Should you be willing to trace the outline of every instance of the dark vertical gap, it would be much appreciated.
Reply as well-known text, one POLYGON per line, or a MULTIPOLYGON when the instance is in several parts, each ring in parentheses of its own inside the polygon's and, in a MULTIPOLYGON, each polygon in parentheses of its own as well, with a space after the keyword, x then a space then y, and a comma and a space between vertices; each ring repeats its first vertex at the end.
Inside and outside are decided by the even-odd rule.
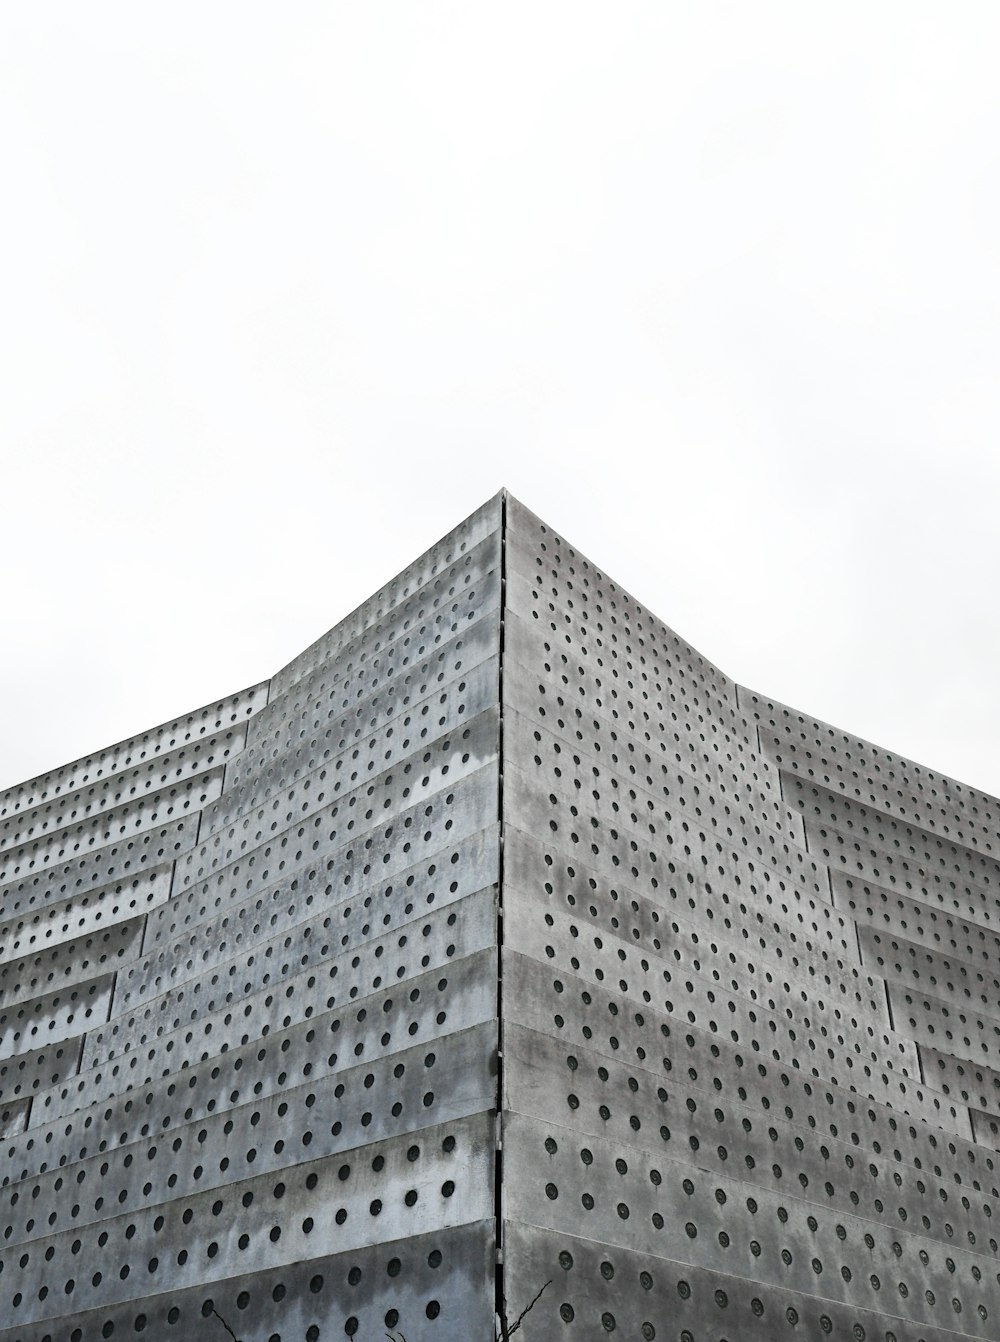
POLYGON ((112 973, 112 979, 108 1002, 108 1011, 104 1023, 108 1023, 112 1018, 117 990, 118 984, 119 972, 116 968, 112 973))
MULTIPOLYGON (((885 997, 889 1027, 891 1031, 895 1031, 894 1014, 893 1014, 891 998, 888 981, 883 980, 884 995, 885 997)), ((922 1068, 921 1066, 921 1081, 922 1079, 922 1068)), ((918 1061, 919 1059, 919 1049, 918 1051, 918 1061)))
POLYGON ((74 1077, 80 1075, 84 1058, 84 1054, 86 1037, 86 1031, 79 1036, 75 1062, 69 1063, 69 1068, 64 1076, 60 1076, 59 1080, 66 1084, 74 1077))
POLYGON ((503 902, 504 840, 504 673, 506 586, 506 490, 501 495, 500 540, 500 589, 498 671, 498 848, 497 925, 496 929, 497 959, 496 1011, 497 1021, 497 1072, 494 1192, 496 1257, 495 1264, 495 1308, 503 1341, 507 1339, 505 1295, 503 1224, 503 1138, 502 1123, 503 1101, 503 984, 504 906, 503 902))
MULTIPOLYGON (((163 903, 168 904, 174 896, 174 886, 176 881, 178 868, 178 859, 174 858, 170 863, 166 895, 163 903)), ((140 954, 144 956, 150 948, 147 944, 147 940, 151 921, 150 911, 147 907, 141 942, 140 954)), ((160 906, 154 904, 154 910, 160 906)), ((199 829, 200 827, 200 811, 199 813, 199 829)))
POLYGON ((928 1086, 922 1055, 922 1048, 919 1042, 915 1042, 914 1045, 917 1061, 918 1069, 918 1081, 923 1086, 928 1086))
POLYGON ((146 940, 149 927, 149 913, 148 909, 144 916, 139 941, 139 961, 143 958, 146 952, 146 940))

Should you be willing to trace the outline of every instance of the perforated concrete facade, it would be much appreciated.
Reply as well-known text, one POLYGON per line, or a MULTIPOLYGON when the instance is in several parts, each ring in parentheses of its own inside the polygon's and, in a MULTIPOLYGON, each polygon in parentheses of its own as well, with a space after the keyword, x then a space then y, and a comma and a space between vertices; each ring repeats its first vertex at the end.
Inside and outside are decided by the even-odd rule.
POLYGON ((498 1299, 512 1322, 543 1286, 519 1333, 528 1342, 606 1338, 749 1342, 822 1338, 908 1342, 1000 1336, 996 1159, 1000 1126, 1000 802, 736 686, 512 498, 499 495, 270 680, 0 796, 0 1093, 4 1140, 0 1342, 227 1339, 223 1318, 243 1342, 493 1338, 498 1299))

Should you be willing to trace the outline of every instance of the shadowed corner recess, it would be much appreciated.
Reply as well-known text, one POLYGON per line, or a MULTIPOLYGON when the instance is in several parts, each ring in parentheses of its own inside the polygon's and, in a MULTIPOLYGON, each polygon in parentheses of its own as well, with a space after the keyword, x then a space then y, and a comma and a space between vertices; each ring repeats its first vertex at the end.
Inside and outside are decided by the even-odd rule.
POLYGON ((90 1342, 94 1338, 276 1342, 480 1339, 516 1332, 527 1342, 605 1337, 721 1342, 830 1338, 847 1342, 941 1342, 1000 1335, 996 1212, 1000 1099, 1000 802, 736 685, 503 491, 268 681, 0 794, 0 1231, 0 1342, 90 1342))

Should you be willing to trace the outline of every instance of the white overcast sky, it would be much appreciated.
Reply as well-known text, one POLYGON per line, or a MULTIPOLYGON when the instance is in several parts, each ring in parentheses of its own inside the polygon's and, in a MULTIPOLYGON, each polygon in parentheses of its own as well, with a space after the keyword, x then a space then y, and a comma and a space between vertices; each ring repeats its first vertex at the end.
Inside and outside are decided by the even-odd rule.
POLYGON ((737 680, 989 791, 1000 792, 998 505, 1000 501, 1000 8, 994 3, 529 3, 91 3, 9 4, 0 9, 0 424, 3 572, 0 785, 15 782, 268 676, 503 484, 737 680))

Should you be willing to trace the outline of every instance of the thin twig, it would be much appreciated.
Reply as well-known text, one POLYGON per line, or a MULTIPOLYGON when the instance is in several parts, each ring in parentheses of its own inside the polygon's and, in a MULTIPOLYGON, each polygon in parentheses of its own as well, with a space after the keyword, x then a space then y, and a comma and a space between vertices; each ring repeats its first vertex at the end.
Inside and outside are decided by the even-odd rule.
POLYGON ((233 1340, 233 1342, 240 1342, 232 1328, 226 1320, 213 1306, 210 1313, 215 1316, 222 1324, 233 1340))
MULTIPOLYGON (((532 1300, 518 1316, 512 1325, 508 1326, 505 1307, 500 1317, 502 1342, 507 1342, 521 1326, 524 1319, 538 1301, 546 1288, 551 1284, 551 1279, 543 1285, 532 1300)), ((506 1299, 503 1305, 506 1306, 506 1299)))

